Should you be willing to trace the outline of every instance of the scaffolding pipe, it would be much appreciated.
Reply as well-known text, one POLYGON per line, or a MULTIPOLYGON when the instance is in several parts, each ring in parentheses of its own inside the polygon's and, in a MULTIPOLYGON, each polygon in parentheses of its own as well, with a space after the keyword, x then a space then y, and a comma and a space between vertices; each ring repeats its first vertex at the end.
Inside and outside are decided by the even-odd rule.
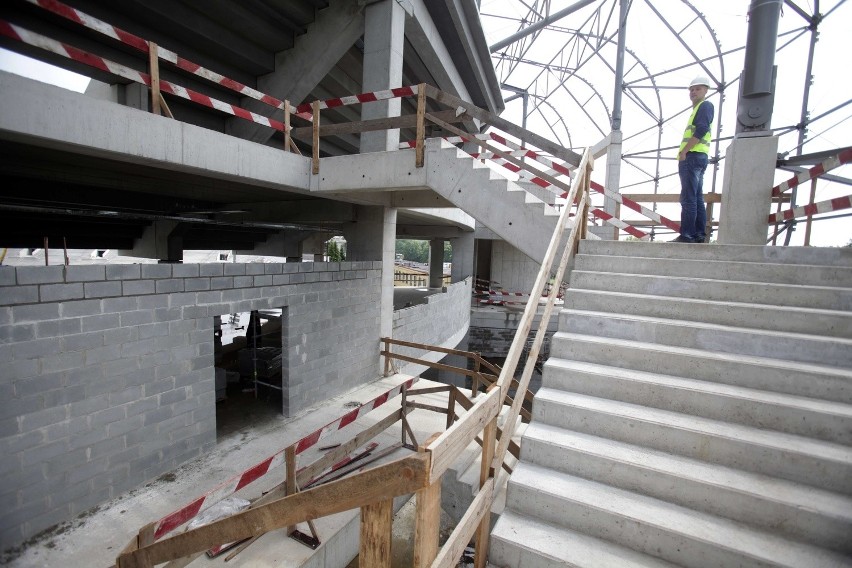
POLYGON ((612 130, 621 130, 622 106, 623 83, 626 42, 626 28, 629 5, 629 0, 620 0, 620 10, 618 34, 616 63, 615 70, 615 85, 614 92, 612 121, 611 126, 612 130))
POLYGON ((490 46, 490 52, 494 53, 523 38, 570 14, 591 4, 597 0, 580 0, 574 4, 547 17, 541 20, 490 46))

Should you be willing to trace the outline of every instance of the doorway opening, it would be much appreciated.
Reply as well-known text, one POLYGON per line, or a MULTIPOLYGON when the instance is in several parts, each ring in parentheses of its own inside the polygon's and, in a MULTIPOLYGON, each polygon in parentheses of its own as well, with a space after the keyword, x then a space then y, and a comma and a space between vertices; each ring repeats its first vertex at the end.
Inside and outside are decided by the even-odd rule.
POLYGON ((241 430, 280 418, 283 407, 283 391, 286 387, 286 363, 283 353, 286 308, 280 308, 214 316, 214 352, 216 383, 216 403, 217 435, 219 439, 241 430))

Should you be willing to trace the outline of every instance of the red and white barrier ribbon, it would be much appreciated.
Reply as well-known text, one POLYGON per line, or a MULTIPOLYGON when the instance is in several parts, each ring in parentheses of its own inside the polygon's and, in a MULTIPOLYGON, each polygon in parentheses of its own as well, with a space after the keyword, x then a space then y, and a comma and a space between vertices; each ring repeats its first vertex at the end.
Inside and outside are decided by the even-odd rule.
MULTIPOLYGON (((113 74, 135 82, 150 86, 151 80, 149 75, 54 40, 40 34, 35 33, 0 19, 0 35, 46 50, 70 59, 113 74)), ((281 131, 286 130, 283 122, 273 120, 230 104, 218 100, 162 79, 159 86, 162 91, 223 112, 281 131)))
POLYGON ((827 159, 813 167, 796 175, 788 180, 772 188, 772 196, 776 197, 790 189, 802 183, 806 182, 842 165, 852 162, 852 148, 848 148, 838 154, 827 159))
POLYGON ((649 240, 651 236, 644 232, 600 209, 592 209, 591 212, 595 217, 599 218, 608 223, 641 240, 649 240))
MULTIPOLYGON (((265 475, 270 471, 284 463, 286 450, 282 450, 225 482, 181 508, 160 519, 155 525, 154 536, 156 540, 195 517, 202 510, 231 495, 265 475)), ((296 451, 297 455, 311 447, 327 436, 345 427, 401 393, 402 389, 409 389, 419 378, 414 377, 389 390, 370 401, 356 408, 334 421, 304 437, 296 443, 296 451)))
POLYGON ((852 208, 852 196, 845 196, 797 207, 777 213, 769 215, 767 223, 772 224, 805 216, 810 216, 818 214, 852 208))

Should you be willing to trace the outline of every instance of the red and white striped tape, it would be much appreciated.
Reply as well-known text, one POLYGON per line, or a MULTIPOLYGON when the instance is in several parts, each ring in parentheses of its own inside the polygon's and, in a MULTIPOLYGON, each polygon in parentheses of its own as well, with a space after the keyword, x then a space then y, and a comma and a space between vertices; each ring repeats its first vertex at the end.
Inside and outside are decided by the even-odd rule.
MULTIPOLYGON (((400 97, 415 96, 418 94, 418 85, 395 88, 387 90, 383 90, 342 97, 328 99, 320 102, 319 109, 328 109, 342 106, 372 102, 400 97)), ((296 113, 312 113, 312 108, 311 103, 306 103, 299 105, 296 109, 296 113)))
POLYGON ((599 218, 608 223, 641 240, 649 240, 651 236, 644 232, 600 209, 592 209, 591 212, 595 217, 599 218))
MULTIPOLYGON (((91 30, 96 31, 144 53, 149 53, 149 45, 147 41, 131 33, 96 18, 56 0, 26 0, 31 3, 91 30)), ((158 46, 158 57, 172 64, 183 70, 229 89, 239 94, 255 99, 280 110, 284 110, 284 102, 274 97, 268 95, 183 58, 162 46, 158 46)))
MULTIPOLYGON (((50 51, 56 54, 150 87, 151 80, 149 75, 97 56, 30 31, 0 19, 0 34, 24 43, 50 51)), ((161 79, 159 87, 162 91, 223 112, 281 131, 286 130, 283 122, 273 120, 219 100, 161 79)))
POLYGON ((772 224, 805 216, 810 216, 818 214, 852 208, 852 196, 845 196, 797 207, 777 213, 769 215, 767 223, 772 224))
POLYGON ((852 148, 847 148, 835 156, 829 158, 809 169, 798 174, 786 181, 772 188, 772 196, 776 197, 790 189, 798 185, 823 174, 842 165, 852 162, 852 148))
MULTIPOLYGON (((195 517, 201 511, 262 477, 285 461, 285 450, 282 450, 225 482, 181 508, 160 519, 155 525, 154 536, 156 540, 195 517)), ((304 437, 296 443, 296 454, 303 452, 331 434, 345 427, 401 393, 402 389, 409 389, 419 378, 413 377, 380 395, 372 400, 356 408, 334 421, 304 437)))

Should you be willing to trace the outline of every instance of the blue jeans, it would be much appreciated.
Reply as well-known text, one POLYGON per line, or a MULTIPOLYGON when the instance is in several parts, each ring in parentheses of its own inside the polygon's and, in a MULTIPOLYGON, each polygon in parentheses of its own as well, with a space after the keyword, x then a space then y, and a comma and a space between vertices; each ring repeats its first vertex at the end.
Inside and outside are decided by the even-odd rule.
POLYGON ((681 236, 693 242, 704 242, 705 238, 706 212, 702 190, 704 173, 708 164, 708 154, 693 152, 687 152, 685 160, 679 162, 679 173, 681 184, 680 204, 682 209, 681 214, 681 236))

